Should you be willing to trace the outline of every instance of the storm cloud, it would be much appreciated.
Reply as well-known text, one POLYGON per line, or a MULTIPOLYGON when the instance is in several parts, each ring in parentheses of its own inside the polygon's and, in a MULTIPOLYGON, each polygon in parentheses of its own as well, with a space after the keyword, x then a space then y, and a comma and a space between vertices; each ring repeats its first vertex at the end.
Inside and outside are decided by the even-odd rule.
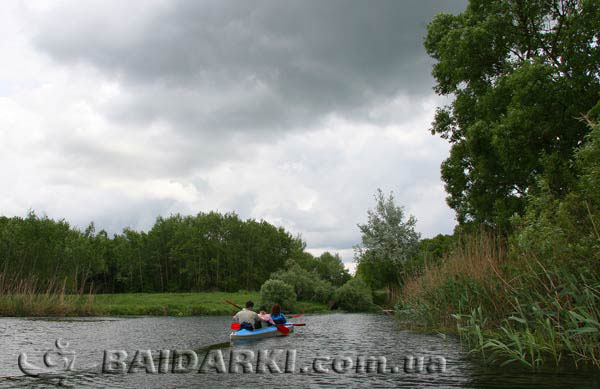
POLYGON ((418 227, 426 237, 453 229, 453 216, 444 203, 443 186, 439 178, 439 165, 448 153, 447 145, 427 132, 436 106, 444 102, 432 93, 431 63, 422 46, 427 24, 438 12, 461 12, 467 1, 193 1, 140 0, 127 2, 99 1, 3 2, 0 23, 3 66, 0 70, 0 146, 2 167, 1 214, 24 214, 28 208, 65 218, 80 226, 94 219, 97 226, 115 232, 124 227, 148 228, 156 216, 175 212, 192 213, 211 210, 236 211, 243 217, 263 218, 301 234, 314 252, 330 248, 344 253, 344 259, 351 262, 351 248, 360 238, 355 224, 364 220, 376 189, 394 190, 398 201, 420 220, 418 227))
POLYGON ((270 1, 189 1, 151 2, 144 1, 120 2, 92 1, 78 7, 69 3, 44 15, 34 38, 36 47, 58 61, 67 64, 88 63, 127 88, 127 93, 106 105, 106 113, 114 119, 147 123, 165 120, 182 130, 218 135, 220 131, 256 134, 307 129, 328 115, 333 114, 354 120, 369 120, 371 110, 401 94, 420 97, 431 92, 430 62, 421 45, 426 24, 442 8, 439 1, 302 1, 270 1))

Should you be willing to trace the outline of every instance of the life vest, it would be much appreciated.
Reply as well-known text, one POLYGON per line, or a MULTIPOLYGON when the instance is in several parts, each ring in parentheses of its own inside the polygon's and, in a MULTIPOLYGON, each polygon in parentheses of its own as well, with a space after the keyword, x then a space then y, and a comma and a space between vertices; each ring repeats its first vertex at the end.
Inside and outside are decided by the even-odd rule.
POLYGON ((282 325, 286 323, 287 321, 284 315, 280 313, 281 314, 273 315, 272 314, 271 318, 275 324, 280 325, 282 325))

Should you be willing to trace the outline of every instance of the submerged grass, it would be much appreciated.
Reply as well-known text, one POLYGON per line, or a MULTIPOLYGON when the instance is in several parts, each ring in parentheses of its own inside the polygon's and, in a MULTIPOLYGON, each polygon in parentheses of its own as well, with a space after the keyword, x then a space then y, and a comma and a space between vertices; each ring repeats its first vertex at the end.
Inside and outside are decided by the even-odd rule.
POLYGON ((419 326, 424 330, 443 331, 453 327, 463 343, 474 353, 478 354, 491 363, 517 363, 534 368, 550 363, 557 365, 565 362, 600 366, 600 282, 585 274, 542 263, 538 258, 527 256, 512 257, 506 255, 503 242, 488 234, 480 233, 461 242, 445 259, 440 265, 428 268, 422 275, 406 282, 398 311, 399 318, 419 326))

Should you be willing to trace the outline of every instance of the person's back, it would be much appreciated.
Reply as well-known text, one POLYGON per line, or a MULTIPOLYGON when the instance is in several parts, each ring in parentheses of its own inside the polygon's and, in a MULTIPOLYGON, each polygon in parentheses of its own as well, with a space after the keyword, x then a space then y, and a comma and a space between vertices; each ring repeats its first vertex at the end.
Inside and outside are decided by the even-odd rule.
POLYGON ((281 313, 281 308, 279 304, 274 304, 271 311, 271 318, 276 325, 282 325, 288 322, 287 321, 287 320, 283 313, 281 313))
POLYGON ((271 314, 266 313, 266 309, 263 305, 260 308, 260 312, 258 315, 259 320, 260 318, 261 323, 261 327, 273 326, 275 324, 271 318, 271 314))
POLYGON ((247 301, 246 306, 233 317, 233 320, 239 322, 241 329, 254 330, 254 322, 259 318, 256 312, 252 311, 253 305, 254 305, 252 301, 247 301))

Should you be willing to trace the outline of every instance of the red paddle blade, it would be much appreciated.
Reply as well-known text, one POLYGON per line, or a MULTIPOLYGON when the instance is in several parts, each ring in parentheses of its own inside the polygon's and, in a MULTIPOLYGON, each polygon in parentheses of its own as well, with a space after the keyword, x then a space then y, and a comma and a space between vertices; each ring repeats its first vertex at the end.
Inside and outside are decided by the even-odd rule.
POLYGON ((282 325, 278 325, 277 328, 277 330, 283 334, 288 335, 290 331, 290 329, 282 325))
POLYGON ((231 330, 237 331, 241 330, 241 326, 240 323, 232 323, 231 326, 231 330))
POLYGON ((299 318, 304 316, 304 314, 299 314, 301 315, 291 316, 291 318, 299 318))
POLYGON ((306 326, 306 324, 304 323, 299 324, 301 323, 297 324, 293 324, 293 326, 306 326))

